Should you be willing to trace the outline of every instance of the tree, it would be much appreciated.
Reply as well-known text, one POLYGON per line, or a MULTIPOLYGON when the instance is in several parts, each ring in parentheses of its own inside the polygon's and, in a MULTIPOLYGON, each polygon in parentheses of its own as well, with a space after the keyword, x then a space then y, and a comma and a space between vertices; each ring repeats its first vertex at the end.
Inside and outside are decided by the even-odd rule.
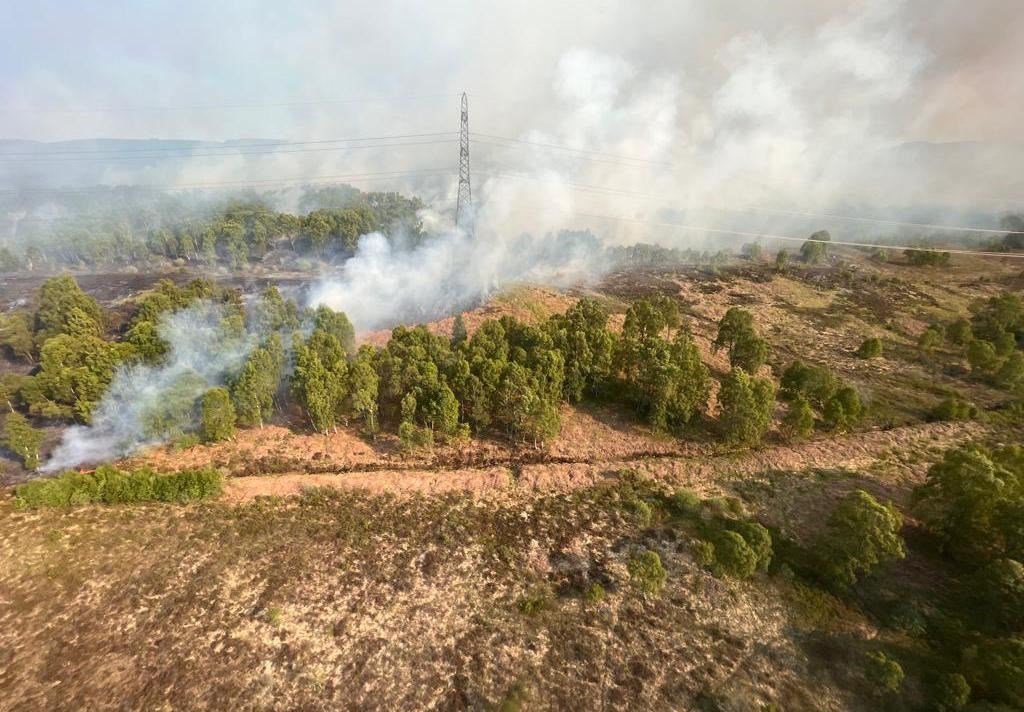
MULTIPOLYGON (((604 391, 612 375, 615 353, 615 340, 607 328, 607 315, 596 300, 585 298, 578 301, 563 315, 556 315, 550 318, 545 326, 552 339, 553 344, 561 353, 565 365, 564 369, 563 396, 570 402, 578 402, 586 395, 597 395, 604 391)), ((654 336, 642 336, 633 332, 634 348, 639 349, 641 340, 654 336)), ((639 356, 635 353, 628 358, 634 359, 639 356)))
POLYGON ((378 430, 378 407, 379 379, 375 367, 375 352, 372 346, 364 345, 359 350, 348 371, 349 382, 348 387, 349 407, 352 413, 363 421, 366 431, 373 436, 378 430))
POLYGON ((462 313, 460 312, 455 318, 453 323, 451 339, 451 346, 456 347, 467 341, 468 337, 468 333, 464 322, 462 313))
POLYGON ((994 451, 972 446, 945 451, 942 461, 929 467, 926 482, 913 490, 913 505, 919 517, 941 540, 945 549, 961 561, 978 562, 1001 556, 1019 559, 1024 556, 1024 533, 1021 529, 1024 499, 1024 452, 1017 446, 994 451))
POLYGON ((864 490, 855 490, 847 495, 834 510, 827 523, 826 530, 817 546, 822 563, 822 571, 830 582, 841 587, 851 586, 863 575, 868 574, 881 563, 891 560, 904 558, 906 554, 904 543, 899 533, 903 522, 902 517, 890 503, 880 503, 864 490))
POLYGON ((995 383, 1000 387, 1006 390, 1017 390, 1024 386, 1024 353, 1017 351, 1008 356, 995 375, 995 383))
POLYGON ((277 390, 280 379, 280 371, 271 352, 263 347, 257 347, 250 355, 231 387, 231 395, 239 423, 246 426, 257 426, 261 428, 272 412, 274 395, 277 390))
POLYGON ((753 326, 753 317, 750 312, 738 307, 730 307, 719 323, 719 330, 713 347, 716 352, 724 346, 730 355, 730 363, 733 368, 741 368, 751 374, 755 373, 767 359, 770 349, 767 342, 757 336, 753 326))
POLYGON ((877 337, 873 337, 865 340, 858 349, 857 354, 861 359, 872 359, 882 357, 883 353, 883 347, 881 339, 877 337))
POLYGON ((814 429, 814 414, 809 404, 805 398, 799 396, 790 402, 787 412, 782 421, 781 428, 783 432, 788 439, 796 441, 806 439, 814 429))
POLYGON ((32 427, 24 416, 17 412, 11 412, 5 417, 3 435, 3 445, 20 457, 25 468, 31 470, 35 469, 39 466, 40 450, 44 437, 44 433, 32 427))
POLYGON ((295 350, 295 367, 291 382, 292 392, 305 411, 313 428, 319 432, 326 432, 335 427, 347 392, 348 367, 344 351, 335 334, 315 329, 307 341, 295 350))
POLYGON ((1016 638, 985 639, 976 646, 967 650, 965 654, 965 672, 972 689, 976 690, 985 698, 993 702, 1007 705, 1009 709, 1024 709, 1024 640, 1016 638))
POLYGON ((354 328, 344 312, 336 312, 326 305, 322 305, 317 308, 314 317, 314 331, 321 331, 333 335, 346 353, 351 354, 355 352, 355 335, 354 328))
POLYGON ((780 249, 777 253, 775 259, 775 267, 777 272, 784 273, 788 270, 789 256, 788 251, 784 249, 780 249))
POLYGON ((987 340, 977 339, 970 342, 967 348, 967 359, 971 367, 972 374, 978 377, 983 377, 989 375, 998 367, 999 361, 994 345, 987 340))
POLYGON ((934 692, 933 699, 936 709, 940 712, 957 712, 965 707, 970 700, 971 688, 964 676, 958 673, 948 673, 943 675, 937 680, 934 692))
POLYGON ((823 409, 840 385, 839 379, 827 367, 808 365, 800 361, 795 361, 785 369, 780 380, 781 387, 780 394, 783 399, 790 402, 801 397, 817 408, 823 409))
POLYGON ((858 393, 855 389, 849 386, 844 386, 837 389, 824 405, 824 423, 829 429, 842 431, 849 430, 855 426, 863 414, 863 406, 858 393))
POLYGON ((993 560, 980 570, 972 585, 974 598, 979 610, 984 612, 981 618, 989 621, 995 629, 1016 633, 1024 629, 1024 565, 1013 559, 1003 557, 993 560))
POLYGON ((817 264, 827 255, 827 243, 831 241, 831 237, 828 231, 824 230, 820 230, 812 234, 809 239, 802 244, 800 250, 801 257, 804 262, 810 264, 817 264))
POLYGON ((905 676, 902 668, 899 663, 883 652, 875 651, 868 653, 865 675, 877 695, 896 692, 901 687, 905 676))
POLYGON ((236 414, 228 389, 221 387, 209 389, 203 396, 201 402, 201 415, 200 434, 203 441, 209 443, 232 438, 235 428, 236 414))
POLYGON ((721 406, 720 425, 728 441, 739 444, 754 445, 759 444, 771 424, 775 401, 775 387, 768 379, 752 379, 743 369, 734 368, 722 383, 718 398, 721 406))
POLYGON ((963 347, 970 343, 973 338, 973 332, 971 322, 964 318, 960 318, 947 325, 945 332, 946 339, 952 344, 963 347))
POLYGON ((0 315, 0 346, 8 349, 13 356, 31 362, 33 357, 34 345, 32 331, 33 318, 30 312, 23 310, 18 310, 5 315, 0 315))
POLYGON ((74 278, 68 275, 47 279, 39 288, 34 324, 37 344, 41 345, 48 339, 59 334, 100 336, 102 332, 102 314, 99 304, 81 290, 74 278))

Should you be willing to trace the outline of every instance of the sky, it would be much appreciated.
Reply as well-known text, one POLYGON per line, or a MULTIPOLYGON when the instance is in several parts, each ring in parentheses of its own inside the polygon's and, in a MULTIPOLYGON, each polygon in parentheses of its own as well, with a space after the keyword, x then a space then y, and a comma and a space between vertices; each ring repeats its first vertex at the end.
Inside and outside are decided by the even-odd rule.
MULTIPOLYGON (((5 39, 0 45, 0 138, 52 141, 95 137, 227 140, 254 138, 309 140, 456 130, 459 92, 469 92, 473 131, 643 158, 671 169, 588 163, 549 151, 477 146, 474 165, 483 172, 517 172, 676 198, 685 208, 740 200, 820 206, 844 202, 1012 204, 1024 195, 1016 167, 1024 131, 1024 43, 1018 39, 1024 7, 1019 0, 773 0, 625 0, 477 2, 238 2, 88 2, 40 0, 31 3, 8 0, 4 13, 5 39), (900 149, 905 143, 965 141, 990 144, 974 152, 919 155, 900 149)), ((105 180, 225 180, 251 176, 420 168, 451 164, 452 147, 446 144, 334 155, 329 152, 253 161, 199 161, 141 168, 126 161, 110 169, 105 180)), ((520 190, 491 185, 509 216, 523 211, 508 204, 520 190)))

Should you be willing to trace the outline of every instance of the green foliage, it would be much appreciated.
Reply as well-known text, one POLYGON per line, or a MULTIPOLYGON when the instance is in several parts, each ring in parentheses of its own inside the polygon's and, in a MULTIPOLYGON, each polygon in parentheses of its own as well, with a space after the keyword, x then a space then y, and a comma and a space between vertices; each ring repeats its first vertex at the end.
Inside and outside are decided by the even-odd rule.
POLYGON ((973 340, 973 329, 970 321, 964 318, 959 318, 948 324, 945 330, 946 339, 953 345, 964 347, 973 340))
POLYGON ((1001 556, 1019 560, 1024 558, 1024 451, 1016 446, 993 451, 974 446, 945 451, 943 459, 929 469, 926 482, 915 489, 913 496, 915 511, 926 526, 940 538, 945 549, 962 562, 979 563, 1001 556))
POLYGON ((4 314, 0 314, 0 347, 5 348, 15 358, 32 361, 34 351, 33 328, 33 316, 28 310, 19 310, 4 314))
POLYGON ((1024 354, 1019 351, 1014 351, 1005 359, 994 377, 994 382, 1001 388, 1012 391, 1019 390, 1024 384, 1024 354))
POLYGON ((925 354, 929 354, 937 348, 943 342, 943 329, 939 326, 934 324, 928 326, 921 334, 918 339, 918 348, 925 354))
POLYGON ((1006 558, 999 558, 990 562, 979 571, 976 579, 972 586, 972 592, 982 618, 989 624, 1004 631, 1017 632, 1024 630, 1024 565, 1014 559, 1006 558))
POLYGON ((61 334, 50 338, 43 344, 40 356, 40 369, 35 378, 36 393, 31 396, 30 413, 47 417, 74 417, 82 422, 89 422, 92 412, 109 385, 117 369, 132 353, 131 346, 123 343, 109 343, 97 336, 61 334))
POLYGON ((176 440, 193 426, 197 409, 197 403, 207 386, 206 380, 193 371, 188 371, 178 376, 171 385, 161 393, 161 397, 150 404, 141 416, 144 436, 148 440, 176 440))
POLYGON ((877 337, 873 337, 865 340, 858 349, 857 354, 861 359, 870 359, 883 357, 883 345, 881 339, 877 337))
POLYGON ((844 386, 837 389, 825 404, 823 416, 825 425, 828 429, 843 431, 852 429, 859 421, 863 414, 863 406, 858 392, 850 386, 844 386))
POLYGON ((706 567, 712 567, 716 561, 715 545, 710 542, 705 540, 695 540, 691 546, 691 552, 696 562, 700 565, 706 567))
POLYGON ((1015 638, 1005 638, 993 640, 985 640, 965 653, 964 672, 971 688, 990 701, 1011 706, 1014 710, 1024 708, 1024 640, 1015 638))
POLYGON ((181 502, 204 499, 219 495, 222 488, 222 477, 219 471, 211 468, 183 470, 170 474, 159 474, 148 468, 142 468, 132 471, 124 471, 104 464, 91 473, 68 472, 53 478, 33 480, 15 488, 15 505, 20 508, 65 507, 97 503, 108 504, 148 502, 181 502))
POLYGON ((728 575, 740 578, 748 578, 757 570, 758 558, 756 553, 739 533, 729 530, 721 530, 714 539, 715 570, 718 575, 728 575))
POLYGON ((201 416, 200 433, 203 441, 209 443, 232 438, 235 429, 236 415, 230 394, 226 388, 218 387, 209 390, 203 395, 201 403, 201 416))
POLYGON ((932 701, 938 712, 957 712, 965 707, 970 700, 971 689, 965 677, 958 673, 948 673, 940 676, 935 684, 932 697, 932 701))
POLYGON ((713 345, 714 351, 724 348, 728 351, 732 368, 741 368, 751 374, 755 373, 767 359, 770 349, 766 341, 758 337, 753 326, 753 317, 750 312, 738 307, 731 307, 719 322, 718 334, 713 345))
POLYGON ((973 306, 972 328, 974 337, 996 343, 1003 333, 1010 333, 1017 339, 1024 335, 1024 303, 1019 296, 1011 292, 1004 292, 973 306))
POLYGON ((957 397, 946 397, 932 409, 931 414, 932 419, 940 421, 958 421, 971 420, 977 417, 978 412, 976 407, 969 403, 957 397))
POLYGON ((580 300, 563 315, 556 315, 550 318, 545 326, 546 330, 551 336, 554 345, 562 354, 565 363, 563 389, 565 399, 570 402, 578 402, 586 395, 599 396, 607 387, 612 374, 615 344, 613 336, 607 329, 608 316, 594 299, 585 298, 580 300))
POLYGON ((656 551, 647 550, 632 557, 628 563, 628 568, 631 584, 644 593, 651 596, 659 596, 665 584, 667 574, 656 551))
POLYGON ((316 328, 305 343, 299 343, 295 349, 295 366, 291 381, 291 389, 296 399, 305 411, 313 428, 319 432, 326 432, 335 427, 347 394, 348 378, 348 365, 345 353, 335 334, 316 328))
POLYGON ((720 424, 725 437, 731 442, 739 444, 754 445, 759 443, 771 425, 775 402, 775 387, 768 379, 753 379, 742 369, 734 368, 722 383, 719 395, 721 407, 720 424))
POLYGON ((822 409, 840 385, 840 381, 827 367, 810 365, 804 363, 798 360, 789 365, 785 370, 780 380, 780 397, 789 403, 801 397, 815 407, 822 409))
POLYGON ((468 340, 468 332, 463 318, 463 314, 461 312, 455 316, 453 323, 451 341, 452 347, 457 347, 468 340))
POLYGON ((905 674, 900 664, 885 653, 880 651, 868 652, 865 669, 865 677, 875 693, 881 695, 897 692, 903 684, 905 674))
POLYGON ((358 351, 355 359, 350 363, 348 371, 348 386, 349 410, 353 416, 361 420, 364 428, 371 435, 376 434, 379 428, 378 417, 379 378, 375 366, 376 354, 374 348, 364 344, 358 351))
POLYGON ((598 583, 594 582, 589 585, 584 594, 584 599, 588 605, 597 605, 604 601, 607 595, 605 588, 598 583))
POLYGON ((916 266, 943 266, 948 265, 951 257, 949 252, 927 249, 918 249, 904 249, 904 254, 909 264, 916 266))
POLYGON ((800 250, 801 259, 806 263, 811 264, 816 264, 822 261, 826 257, 828 246, 827 244, 831 239, 829 232, 825 230, 821 230, 812 234, 809 239, 802 244, 800 250))
POLYGON ((780 249, 776 254, 775 261, 775 269, 780 273, 785 273, 788 267, 789 259, 789 255, 788 251, 784 249, 780 249))
POLYGON ((906 552, 900 532, 902 525, 902 517, 891 504, 879 502, 869 494, 861 490, 855 490, 847 495, 834 510, 828 521, 826 529, 816 546, 824 575, 833 585, 844 587, 855 584, 860 576, 870 573, 876 566, 887 561, 905 558, 906 552))
POLYGON ((321 332, 333 336, 347 355, 355 352, 355 336, 354 327, 344 313, 334 311, 325 305, 320 305, 314 314, 314 332, 321 332))
POLYGON ((807 400, 803 396, 798 396, 790 402, 786 413, 781 422, 781 429, 786 438, 793 441, 799 441, 807 438, 813 430, 815 421, 813 412, 807 400))
POLYGON ((980 339, 976 339, 969 343, 966 352, 967 359, 971 367, 972 374, 979 377, 984 377, 991 374, 999 366, 999 361, 994 344, 988 341, 980 339))
POLYGON ((238 421, 241 425, 262 427, 266 418, 271 415, 273 407, 273 399, 280 382, 282 363, 269 344, 253 350, 240 372, 231 384, 230 390, 238 421))
POLYGON ((2 444, 9 450, 18 455, 26 469, 33 470, 39 466, 40 450, 44 437, 44 433, 32 427, 26 418, 18 412, 10 412, 4 420, 2 438, 2 444))
POLYGON ((65 275, 46 280, 39 289, 34 324, 37 344, 41 345, 49 338, 61 334, 99 337, 102 333, 102 312, 98 303, 82 291, 72 276, 65 275))

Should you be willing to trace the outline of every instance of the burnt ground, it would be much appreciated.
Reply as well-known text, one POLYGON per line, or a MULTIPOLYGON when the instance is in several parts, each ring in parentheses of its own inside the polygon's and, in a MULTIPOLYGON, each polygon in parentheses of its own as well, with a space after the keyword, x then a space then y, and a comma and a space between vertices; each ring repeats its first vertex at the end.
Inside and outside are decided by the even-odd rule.
MULTIPOLYGON (((710 348, 717 320, 733 304, 747 307, 774 348, 773 368, 797 358, 828 364, 863 392, 871 409, 861 432, 789 446, 772 434, 764 449, 733 453, 700 430, 675 438, 650 431, 615 409, 596 404, 563 409, 563 433, 542 452, 487 438, 402 458, 392 439, 367 440, 351 429, 325 438, 274 426, 240 433, 234 442, 179 451, 169 447, 140 454, 134 461, 169 468, 212 462, 231 474, 222 500, 186 506, 121 506, 26 512, 0 505, 0 709, 560 709, 835 710, 879 709, 863 680, 864 651, 907 642, 882 625, 864 596, 841 601, 772 571, 745 581, 713 576, 691 556, 692 534, 659 517, 641 522, 622 505, 631 495, 632 472, 666 492, 682 486, 708 497, 735 497, 747 514, 797 542, 811 542, 838 498, 856 486, 905 508, 912 488, 944 448, 975 440, 1018 442, 1021 434, 997 410, 1008 396, 967 378, 957 354, 946 350, 923 362, 912 345, 927 323, 965 313, 970 302, 1019 285, 1019 266, 1011 261, 956 260, 948 270, 875 263, 849 252, 841 263, 775 276, 768 265, 739 264, 717 270, 668 267, 610 276, 601 284, 566 294, 520 287, 469 314, 467 324, 509 312, 527 320, 565 309, 583 292, 605 300, 617 324, 631 298, 662 293, 677 298, 708 364, 719 375, 728 363, 710 348), (626 562, 644 548, 658 552, 668 572, 665 590, 655 598, 631 586, 626 562), (987 409, 980 423, 922 424, 927 409, 952 392, 987 409), (862 340, 874 334, 884 339, 886 358, 864 362, 852 354, 862 340), (581 595, 592 582, 607 591, 600 603, 581 595)), ((908 519, 909 559, 879 572, 873 584, 894 596, 932 594, 941 576, 908 519)), ((164 275, 131 275, 82 285, 111 305, 164 275)), ((905 658, 907 706, 925 707, 924 672, 905 658)))

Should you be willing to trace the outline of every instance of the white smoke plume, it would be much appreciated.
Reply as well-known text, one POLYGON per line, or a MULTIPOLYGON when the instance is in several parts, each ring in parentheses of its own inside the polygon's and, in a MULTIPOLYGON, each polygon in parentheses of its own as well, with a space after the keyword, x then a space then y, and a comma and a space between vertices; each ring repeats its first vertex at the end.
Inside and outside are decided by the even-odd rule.
POLYGON ((136 364, 125 366, 118 370, 109 388, 93 415, 92 424, 73 426, 66 431, 62 441, 41 470, 51 472, 75 467, 84 463, 102 462, 127 455, 141 447, 156 442, 147 431, 147 418, 174 389, 186 398, 198 398, 208 388, 221 385, 242 366, 255 342, 254 338, 226 339, 220 323, 224 315, 221 307, 206 301, 200 301, 187 308, 164 316, 158 326, 158 333, 171 347, 164 364, 153 366, 136 364))
POLYGON ((521 281, 562 286, 588 281, 604 272, 608 265, 601 244, 590 234, 567 233, 539 238, 526 234, 511 238, 482 229, 472 238, 460 231, 450 231, 431 236, 420 245, 409 249, 398 248, 382 234, 374 233, 361 238, 355 255, 343 265, 338 273, 325 275, 310 291, 311 306, 324 304, 336 310, 344 311, 357 329, 363 331, 428 320, 474 305, 502 286, 521 281))

